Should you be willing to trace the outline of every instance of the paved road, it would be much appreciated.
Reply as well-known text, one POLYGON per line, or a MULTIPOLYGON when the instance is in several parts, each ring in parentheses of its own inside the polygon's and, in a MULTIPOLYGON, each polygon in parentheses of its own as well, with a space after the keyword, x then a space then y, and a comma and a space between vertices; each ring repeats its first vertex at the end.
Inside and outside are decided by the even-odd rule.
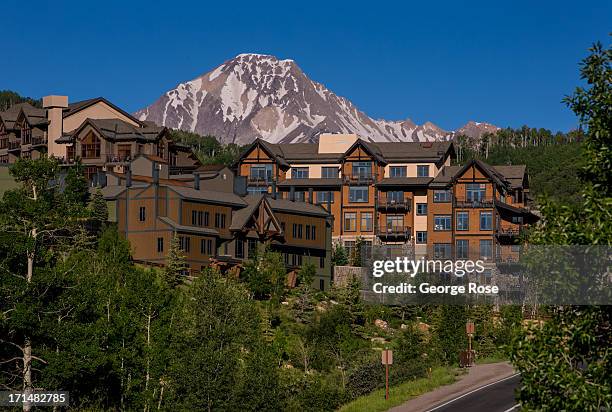
POLYGON ((520 409, 515 399, 515 391, 519 385, 520 379, 520 375, 514 375, 496 382, 491 383, 475 389, 432 408, 427 412, 454 412, 458 411, 465 412, 478 412, 482 411, 491 412, 514 412, 520 409))

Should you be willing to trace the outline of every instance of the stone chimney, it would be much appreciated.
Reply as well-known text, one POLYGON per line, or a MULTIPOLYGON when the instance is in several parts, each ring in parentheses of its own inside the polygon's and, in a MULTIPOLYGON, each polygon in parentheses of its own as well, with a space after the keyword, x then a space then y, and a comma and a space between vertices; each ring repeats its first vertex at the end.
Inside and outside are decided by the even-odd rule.
POLYGON ((63 133, 63 109, 68 107, 68 96, 60 96, 52 95, 43 97, 43 108, 47 109, 47 118, 49 122, 47 134, 47 139, 48 155, 62 158, 66 158, 67 154, 67 150, 66 145, 55 143, 55 140, 61 137, 63 133))

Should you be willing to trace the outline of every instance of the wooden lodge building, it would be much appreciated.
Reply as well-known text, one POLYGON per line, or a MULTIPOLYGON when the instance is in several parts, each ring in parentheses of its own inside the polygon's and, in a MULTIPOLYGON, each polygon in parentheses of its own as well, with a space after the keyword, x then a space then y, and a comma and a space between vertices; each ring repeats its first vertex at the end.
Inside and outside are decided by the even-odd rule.
POLYGON ((294 283, 299 268, 306 263, 311 263, 317 268, 317 275, 313 281, 313 286, 322 290, 331 286, 331 221, 329 213, 320 206, 303 202, 293 202, 264 194, 247 194, 245 179, 236 178, 231 170, 223 166, 201 166, 188 175, 171 175, 167 161, 157 156, 140 155, 130 163, 126 173, 101 173, 99 182, 111 210, 110 220, 116 222, 119 230, 130 242, 134 260, 145 265, 164 266, 172 236, 177 235, 190 272, 198 272, 207 266, 215 266, 223 271, 234 270, 239 272, 244 261, 266 246, 282 254, 288 273, 289 284, 294 283))
POLYGON ((455 154, 452 142, 368 142, 355 135, 339 134, 322 134, 318 143, 274 144, 258 139, 243 153, 236 166, 238 175, 246 178, 250 193, 276 193, 284 199, 309 202, 322 205, 334 216, 333 238, 351 251, 358 237, 362 238, 366 245, 380 245, 409 246, 416 256, 459 258, 478 255, 488 259, 515 249, 523 228, 538 219, 530 212, 527 203, 529 183, 525 165, 491 167, 479 161, 472 161, 463 166, 450 166, 455 154))

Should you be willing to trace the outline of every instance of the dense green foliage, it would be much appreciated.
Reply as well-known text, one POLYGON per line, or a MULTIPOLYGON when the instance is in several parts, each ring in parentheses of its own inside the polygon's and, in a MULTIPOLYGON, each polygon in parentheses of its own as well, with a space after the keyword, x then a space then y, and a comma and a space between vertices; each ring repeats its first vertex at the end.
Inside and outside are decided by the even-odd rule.
POLYGON ((11 107, 12 105, 25 102, 29 103, 35 107, 42 107, 42 99, 33 99, 29 97, 24 97, 13 91, 9 90, 0 90, 0 111, 3 111, 11 107))
POLYGON ((244 147, 232 143, 224 145, 219 142, 216 137, 208 135, 202 136, 196 133, 179 130, 176 129, 171 131, 171 137, 176 141, 190 146, 203 164, 222 164, 230 166, 237 162, 244 147))
MULTIPOLYGON (((550 309, 552 317, 541 327, 534 327, 520 333, 514 338, 511 353, 512 362, 522 374, 522 382, 519 397, 522 406, 529 409, 546 410, 568 410, 595 411, 612 409, 612 345, 612 311, 609 306, 591 307, 564 306, 550 309)), ((612 130, 612 48, 604 49, 601 44, 596 44, 582 64, 581 74, 588 88, 577 88, 574 94, 564 100, 578 116, 586 131, 584 146, 584 168, 580 206, 573 207, 548 201, 542 205, 542 224, 532 235, 530 239, 535 244, 584 245, 598 244, 610 246, 612 242, 611 154, 612 130)))

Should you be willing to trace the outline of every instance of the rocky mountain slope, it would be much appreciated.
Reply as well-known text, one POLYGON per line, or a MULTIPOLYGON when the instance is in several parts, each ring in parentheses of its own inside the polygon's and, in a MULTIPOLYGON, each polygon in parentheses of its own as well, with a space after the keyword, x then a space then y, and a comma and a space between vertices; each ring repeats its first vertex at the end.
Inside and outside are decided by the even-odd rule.
MULTIPOLYGON (((366 139, 377 141, 426 141, 445 140, 451 138, 455 132, 443 130, 430 121, 418 126, 410 120, 400 121, 374 120, 361 111, 346 98, 338 96, 321 84, 310 80, 293 60, 280 60, 273 56, 254 54, 241 54, 209 72, 190 81, 181 83, 174 89, 167 92, 151 105, 135 113, 139 119, 151 121, 165 126, 217 137, 224 143, 246 144, 259 137, 271 142, 281 142, 285 143, 315 141, 320 133, 327 132, 355 133, 366 139)), ((459 130, 473 137, 478 137, 486 131, 497 130, 495 126, 484 123, 470 122, 459 130)))

